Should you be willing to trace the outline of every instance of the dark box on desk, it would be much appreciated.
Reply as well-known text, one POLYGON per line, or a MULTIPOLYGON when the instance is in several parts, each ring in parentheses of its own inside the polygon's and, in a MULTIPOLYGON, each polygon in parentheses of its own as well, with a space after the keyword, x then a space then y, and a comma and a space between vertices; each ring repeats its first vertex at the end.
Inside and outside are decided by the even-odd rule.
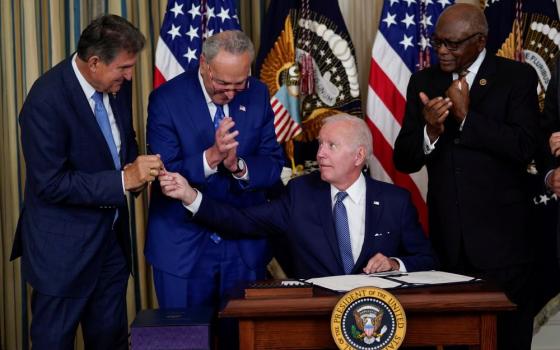
POLYGON ((140 311, 137 315, 131 326, 131 350, 167 350, 190 349, 202 350, 210 349, 210 326, 213 315, 212 309, 208 308, 189 308, 185 309, 153 309, 140 311))

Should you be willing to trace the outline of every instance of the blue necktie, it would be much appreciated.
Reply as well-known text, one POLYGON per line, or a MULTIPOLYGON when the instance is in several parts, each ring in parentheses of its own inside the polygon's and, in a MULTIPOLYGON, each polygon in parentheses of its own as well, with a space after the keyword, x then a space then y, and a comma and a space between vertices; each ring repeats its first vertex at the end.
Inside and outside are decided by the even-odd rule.
POLYGON ((348 195, 346 192, 338 192, 336 195, 336 201, 333 210, 333 214, 335 222, 335 227, 337 235, 339 247, 345 274, 350 274, 354 266, 350 237, 348 218, 346 208, 343 202, 344 198, 348 195))
POLYGON ((107 111, 103 103, 103 93, 97 91, 91 96, 95 103, 94 110, 95 117, 100 128, 107 143, 111 153, 115 167, 118 171, 121 169, 120 161, 117 149, 112 133, 108 115, 107 111))
POLYGON ((220 122, 223 120, 224 116, 223 106, 221 105, 216 105, 216 109, 217 107, 214 117, 214 121, 213 119, 215 129, 218 129, 220 122))
MULTIPOLYGON (((218 129, 220 122, 223 120, 224 116, 223 106, 221 105, 216 105, 216 110, 213 121, 215 130, 216 129, 218 129)), ((216 232, 212 233, 210 237, 213 242, 217 244, 223 239, 217 234, 216 232)))

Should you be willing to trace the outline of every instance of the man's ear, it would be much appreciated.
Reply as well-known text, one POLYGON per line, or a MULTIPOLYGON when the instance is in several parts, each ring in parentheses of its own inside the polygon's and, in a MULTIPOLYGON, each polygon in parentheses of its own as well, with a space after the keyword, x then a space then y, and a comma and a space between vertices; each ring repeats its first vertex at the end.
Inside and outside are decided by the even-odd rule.
POLYGON ((364 146, 359 146, 355 157, 355 165, 360 165, 360 166, 364 164, 366 156, 366 151, 364 146))
POLYGON ((92 55, 87 61, 88 69, 89 67, 90 71, 95 73, 96 72, 101 61, 99 57, 100 56, 92 55))

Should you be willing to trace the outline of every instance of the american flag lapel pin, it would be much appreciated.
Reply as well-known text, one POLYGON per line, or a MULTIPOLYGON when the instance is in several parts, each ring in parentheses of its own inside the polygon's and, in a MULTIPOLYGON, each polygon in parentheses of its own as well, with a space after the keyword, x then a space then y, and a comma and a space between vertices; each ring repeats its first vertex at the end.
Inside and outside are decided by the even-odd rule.
POLYGON ((245 112, 246 111, 246 107, 244 105, 240 105, 239 108, 239 110, 245 112))
POLYGON ((378 201, 373 201, 373 205, 378 206, 380 206, 380 202, 378 201))

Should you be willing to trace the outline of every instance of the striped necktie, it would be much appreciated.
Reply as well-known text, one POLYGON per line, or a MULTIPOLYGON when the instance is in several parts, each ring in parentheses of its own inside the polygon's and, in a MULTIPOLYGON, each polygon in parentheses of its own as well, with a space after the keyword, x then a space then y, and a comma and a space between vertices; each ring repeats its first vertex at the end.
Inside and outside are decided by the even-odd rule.
POLYGON ((344 269, 345 274, 350 274, 354 266, 354 262, 352 252, 347 212, 346 208, 343 202, 344 198, 346 198, 348 194, 345 192, 338 192, 336 195, 336 201, 333 210, 333 215, 335 222, 335 227, 337 235, 339 248, 344 269))
POLYGON ((91 96, 94 101, 94 114, 98 124, 102 132, 108 146, 110 150, 113 161, 116 169, 119 170, 121 169, 120 159, 115 142, 113 136, 107 111, 103 103, 103 93, 97 91, 91 96))

